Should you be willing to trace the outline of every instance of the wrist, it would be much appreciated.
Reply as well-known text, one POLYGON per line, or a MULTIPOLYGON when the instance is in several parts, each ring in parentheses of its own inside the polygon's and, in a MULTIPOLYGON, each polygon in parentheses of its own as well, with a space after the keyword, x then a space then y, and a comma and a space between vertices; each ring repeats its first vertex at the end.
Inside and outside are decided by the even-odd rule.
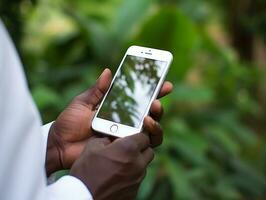
POLYGON ((50 129, 48 136, 46 154, 45 167, 47 175, 48 176, 49 176, 53 173, 59 170, 61 170, 63 169, 61 161, 61 158, 57 135, 55 134, 54 129, 54 124, 53 124, 50 129))

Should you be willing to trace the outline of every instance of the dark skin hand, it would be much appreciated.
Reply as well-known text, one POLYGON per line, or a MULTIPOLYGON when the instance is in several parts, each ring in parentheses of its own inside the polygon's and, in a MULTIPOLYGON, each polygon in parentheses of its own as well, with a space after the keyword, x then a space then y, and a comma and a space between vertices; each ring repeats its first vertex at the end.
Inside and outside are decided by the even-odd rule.
POLYGON ((139 186, 145 175, 147 166, 152 160, 154 156, 153 150, 150 146, 150 142, 149 138, 146 134, 140 133, 132 136, 116 139, 113 143, 107 138, 96 138, 90 139, 85 149, 78 160, 76 161, 71 169, 70 174, 78 178, 87 186, 95 200, 128 200, 135 199, 136 197, 139 186))
MULTIPOLYGON (((111 83, 112 77, 111 71, 109 69, 105 69, 93 87, 74 98, 70 104, 59 116, 50 129, 47 146, 46 163, 46 171, 48 175, 58 170, 65 169, 70 169, 75 160, 78 158, 88 142, 89 138, 97 133, 91 129, 91 123, 98 106, 109 87, 111 83)), ((155 100, 152 105, 150 111, 150 118, 149 116, 144 119, 145 130, 150 136, 151 146, 155 147, 162 143, 162 130, 158 122, 163 113, 163 110, 159 100, 155 100)), ((172 84, 169 82, 165 82, 161 89, 158 97, 163 97, 172 91, 172 84)))

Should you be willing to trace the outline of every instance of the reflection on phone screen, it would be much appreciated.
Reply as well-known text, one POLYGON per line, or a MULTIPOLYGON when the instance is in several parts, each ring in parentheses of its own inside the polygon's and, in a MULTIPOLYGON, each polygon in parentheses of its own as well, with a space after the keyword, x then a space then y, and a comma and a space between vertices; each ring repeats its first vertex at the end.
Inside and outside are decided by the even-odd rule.
POLYGON ((162 74, 167 63, 164 61, 160 61, 146 58, 127 55, 122 66, 119 71, 107 96, 99 112, 97 117, 134 127, 139 127, 140 123, 147 108, 162 74))

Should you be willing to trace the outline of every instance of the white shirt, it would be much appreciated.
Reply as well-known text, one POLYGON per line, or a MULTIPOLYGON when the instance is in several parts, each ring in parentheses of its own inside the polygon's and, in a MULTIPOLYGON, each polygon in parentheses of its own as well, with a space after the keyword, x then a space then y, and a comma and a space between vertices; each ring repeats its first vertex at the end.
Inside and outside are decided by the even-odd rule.
POLYGON ((27 85, 20 60, 10 39, 0 19, 0 199, 3 200, 86 200, 92 200, 92 196, 84 184, 77 178, 70 176, 64 176, 56 182, 48 186, 44 167, 45 159, 47 138, 50 126, 43 127, 43 134, 41 130, 41 119, 33 102, 29 91, 27 85))

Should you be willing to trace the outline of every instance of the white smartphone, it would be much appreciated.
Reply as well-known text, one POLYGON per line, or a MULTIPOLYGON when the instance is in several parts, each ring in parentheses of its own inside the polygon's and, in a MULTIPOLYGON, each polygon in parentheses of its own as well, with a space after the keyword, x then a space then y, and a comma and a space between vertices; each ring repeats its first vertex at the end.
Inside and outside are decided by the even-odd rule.
POLYGON ((138 46, 131 46, 127 51, 117 71, 114 76, 109 89, 103 99, 92 121, 92 128, 96 131, 117 137, 123 137, 135 134, 141 132, 143 124, 144 117, 148 115, 151 104, 156 98, 164 81, 166 75, 173 58, 171 52, 138 46))

